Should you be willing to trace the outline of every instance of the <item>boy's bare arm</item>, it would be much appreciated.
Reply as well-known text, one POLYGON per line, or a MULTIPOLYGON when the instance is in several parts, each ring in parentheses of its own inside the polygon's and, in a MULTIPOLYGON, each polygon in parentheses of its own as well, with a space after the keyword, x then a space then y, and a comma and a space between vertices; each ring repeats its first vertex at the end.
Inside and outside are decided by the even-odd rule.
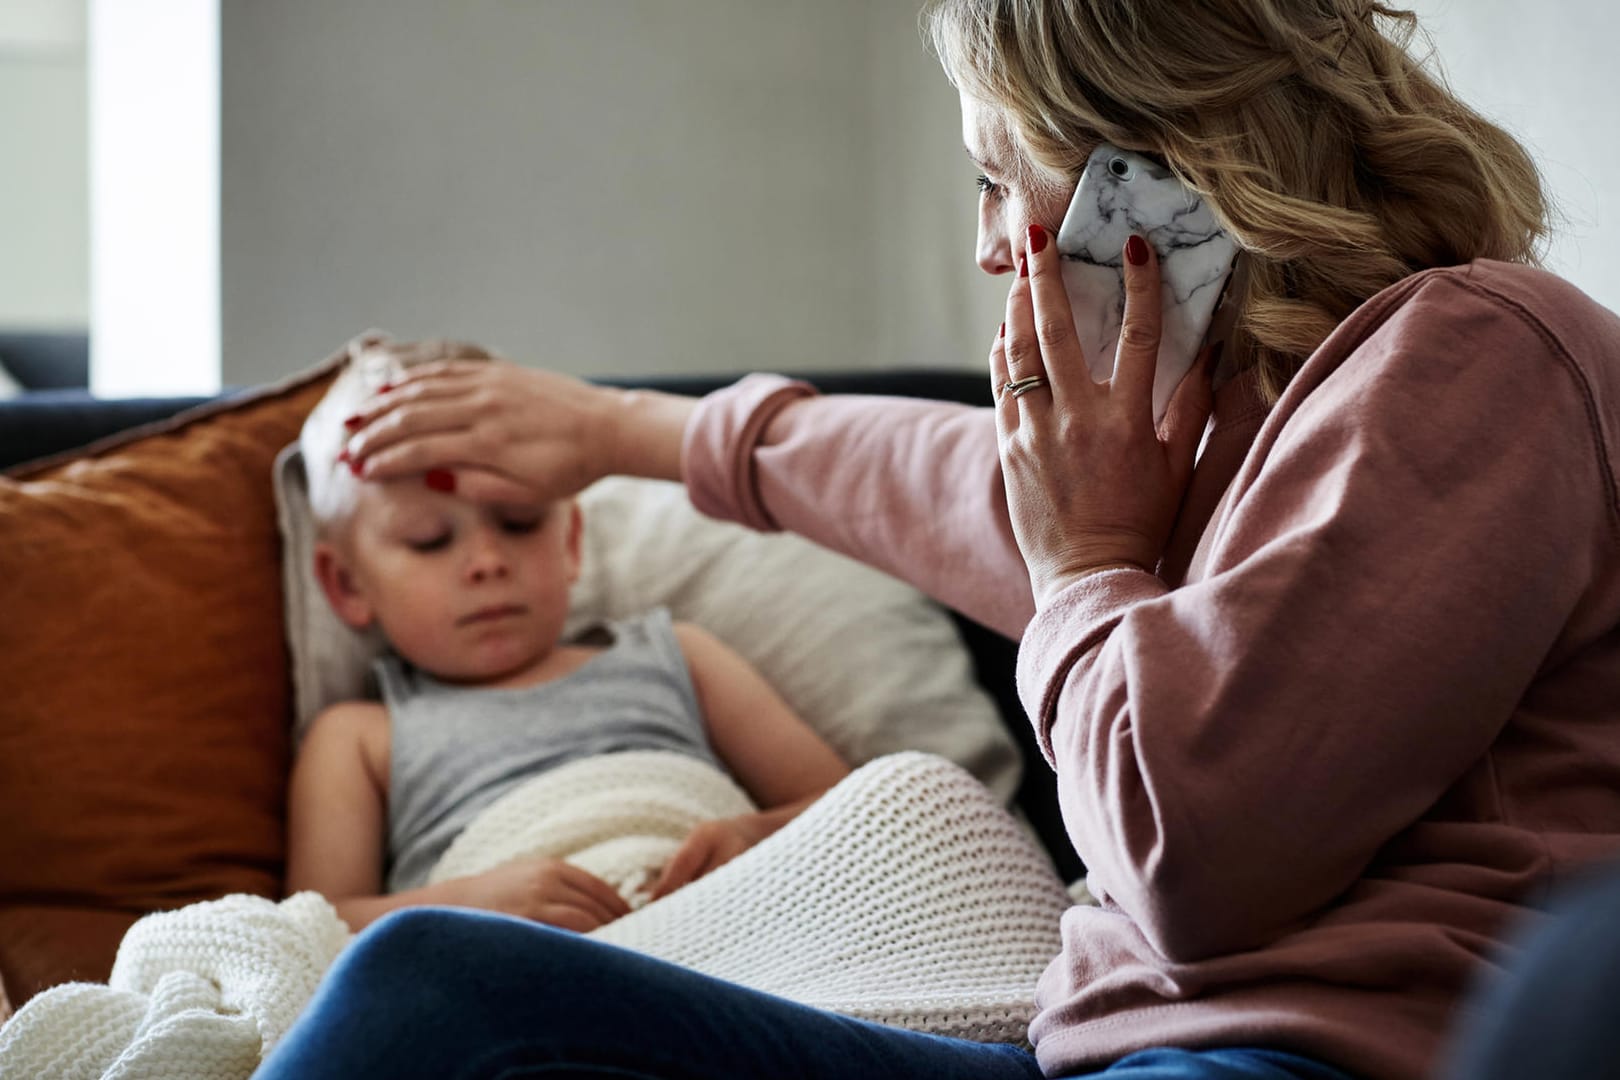
POLYGON ((766 679, 741 656, 713 635, 694 624, 678 623, 675 632, 687 658, 711 745, 731 774, 765 812, 793 807, 801 809, 850 773, 849 767, 832 747, 788 706, 766 679))
POLYGON ((351 701, 331 707, 318 716, 304 740, 294 764, 289 792, 286 888, 289 894, 310 889, 324 895, 355 931, 385 911, 374 902, 394 899, 381 896, 386 822, 386 776, 379 776, 374 758, 381 740, 382 760, 386 763, 387 715, 383 705, 351 701), (353 901, 371 901, 358 907, 353 901))
POLYGON ((394 894, 382 893, 386 837, 388 734, 386 709, 374 703, 345 703, 320 714, 306 737, 293 770, 289 800, 287 893, 313 889, 329 899, 341 918, 356 932, 391 910, 422 905, 462 906, 505 912, 585 933, 628 912, 628 906, 611 888, 580 869, 549 859, 518 860, 476 876, 449 880, 394 894))
POLYGON ((710 872, 782 827, 850 772, 848 766, 833 749, 788 706, 764 678, 738 654, 705 630, 690 624, 676 624, 676 634, 686 656, 712 748, 731 774, 762 809, 757 813, 700 824, 670 860, 651 893, 655 900, 710 872))
POLYGON ((289 792, 287 893, 312 890, 324 895, 355 932, 387 912, 405 906, 453 902, 451 891, 439 885, 392 895, 382 895, 386 836, 388 733, 386 708, 373 702, 347 702, 329 708, 317 718, 306 735, 293 768, 289 792))

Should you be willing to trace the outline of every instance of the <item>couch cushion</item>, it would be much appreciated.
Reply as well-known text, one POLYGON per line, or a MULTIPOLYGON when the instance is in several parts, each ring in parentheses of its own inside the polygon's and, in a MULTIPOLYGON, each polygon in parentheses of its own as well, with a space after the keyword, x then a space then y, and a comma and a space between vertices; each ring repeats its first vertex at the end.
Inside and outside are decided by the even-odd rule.
POLYGON ((289 757, 288 665, 282 634, 278 538, 270 478, 272 462, 326 388, 337 356, 307 373, 249 394, 217 402, 75 454, 26 466, 0 478, 0 689, 0 821, 0 974, 13 1007, 44 986, 76 977, 106 978, 122 928, 140 914, 237 892, 276 896, 281 890, 285 787, 289 757))
POLYGON ((8 906, 0 910, 0 945, 5 961, 3 994, 17 1007, 38 992, 65 981, 105 982, 109 977, 119 942, 142 913, 95 907, 77 907, 56 904, 8 906))

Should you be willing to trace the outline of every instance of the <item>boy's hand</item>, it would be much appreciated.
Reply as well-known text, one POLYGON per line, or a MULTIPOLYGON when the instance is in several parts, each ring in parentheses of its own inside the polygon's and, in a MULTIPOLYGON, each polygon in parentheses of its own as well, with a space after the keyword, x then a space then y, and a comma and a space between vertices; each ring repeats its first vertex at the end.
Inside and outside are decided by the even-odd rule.
POLYGON ((482 874, 460 879, 456 900, 463 905, 514 915, 581 933, 588 932, 630 913, 629 905, 611 886, 584 870, 554 858, 531 858, 511 861, 482 874))
POLYGON ((750 848, 775 830, 759 814, 748 815, 705 822, 694 828, 678 851, 671 857, 653 890, 650 899, 655 901, 710 872, 750 848))

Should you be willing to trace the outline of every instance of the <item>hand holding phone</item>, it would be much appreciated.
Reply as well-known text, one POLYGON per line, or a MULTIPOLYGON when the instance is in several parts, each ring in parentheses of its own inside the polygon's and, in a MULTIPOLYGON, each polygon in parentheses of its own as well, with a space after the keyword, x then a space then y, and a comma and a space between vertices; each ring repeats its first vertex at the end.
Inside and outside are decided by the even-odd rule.
POLYGON ((1125 300, 1123 248, 1130 234, 1142 235, 1159 253, 1162 285, 1162 335, 1153 395, 1154 424, 1163 420, 1171 395, 1198 355, 1233 267, 1237 249, 1203 200, 1180 183, 1165 165, 1104 143, 1091 154, 1055 240, 1081 349, 1093 379, 1101 382, 1112 375, 1125 300))

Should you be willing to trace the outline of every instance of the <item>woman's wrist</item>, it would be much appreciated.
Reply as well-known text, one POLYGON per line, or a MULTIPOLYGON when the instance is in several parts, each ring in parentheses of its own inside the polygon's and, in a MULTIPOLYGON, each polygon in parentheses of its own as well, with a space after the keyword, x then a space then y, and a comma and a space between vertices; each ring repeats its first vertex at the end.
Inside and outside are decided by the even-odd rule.
POLYGON ((687 424, 698 403, 698 398, 641 389, 609 389, 603 414, 606 436, 602 457, 606 475, 624 475, 675 481, 682 480, 682 450, 687 424))
POLYGON ((1049 576, 1032 575, 1031 586, 1036 602, 1036 611, 1043 611, 1065 591, 1080 581, 1101 573, 1123 570, 1154 574, 1155 570, 1129 559, 1101 560, 1100 561, 1068 569, 1060 573, 1049 576))

